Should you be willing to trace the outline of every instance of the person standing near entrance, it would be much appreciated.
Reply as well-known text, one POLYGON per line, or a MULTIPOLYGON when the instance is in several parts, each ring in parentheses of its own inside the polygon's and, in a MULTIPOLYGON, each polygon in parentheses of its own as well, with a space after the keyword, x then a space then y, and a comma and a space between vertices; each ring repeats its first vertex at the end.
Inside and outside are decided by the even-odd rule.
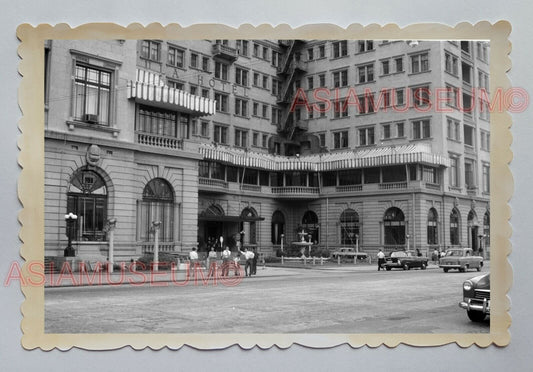
POLYGON ((382 270, 381 269, 381 265, 385 262, 385 255, 382 250, 383 249, 379 249, 379 251, 377 255, 378 261, 378 271, 382 270))
POLYGON ((194 246, 189 254, 189 272, 195 269, 198 264, 198 254, 195 247, 194 246))
POLYGON ((230 251, 228 246, 227 245, 222 253, 222 262, 223 260, 222 267, 222 276, 228 276, 230 266, 231 262, 231 251, 230 251))
POLYGON ((252 275, 256 275, 257 264, 258 258, 258 253, 256 252, 256 248, 254 247, 252 251, 252 252, 254 255, 253 259, 252 257, 252 262, 251 273, 252 275))

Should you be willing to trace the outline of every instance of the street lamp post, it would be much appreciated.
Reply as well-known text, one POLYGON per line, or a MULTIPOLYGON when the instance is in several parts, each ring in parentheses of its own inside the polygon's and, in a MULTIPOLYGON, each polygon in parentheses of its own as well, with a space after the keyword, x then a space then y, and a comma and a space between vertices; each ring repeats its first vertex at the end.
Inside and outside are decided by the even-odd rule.
POLYGON ((154 250, 153 267, 153 271, 158 271, 159 255, 159 231, 160 229, 161 221, 153 221, 152 223, 152 227, 154 231, 154 250))
POLYGON ((64 217, 66 222, 66 234, 68 239, 68 243, 67 246, 64 251, 64 257, 74 257, 75 255, 75 251, 73 247, 72 246, 72 242, 74 229, 74 225, 78 217, 78 216, 70 212, 71 213, 65 215, 64 217))

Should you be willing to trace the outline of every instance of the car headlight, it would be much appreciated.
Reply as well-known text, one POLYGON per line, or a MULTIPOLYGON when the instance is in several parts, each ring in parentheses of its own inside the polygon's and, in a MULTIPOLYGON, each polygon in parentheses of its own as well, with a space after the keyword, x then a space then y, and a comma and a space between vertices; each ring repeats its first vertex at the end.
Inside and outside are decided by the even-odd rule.
POLYGON ((472 288, 472 283, 469 281, 465 281, 463 285, 463 289, 466 291, 470 291, 472 288))

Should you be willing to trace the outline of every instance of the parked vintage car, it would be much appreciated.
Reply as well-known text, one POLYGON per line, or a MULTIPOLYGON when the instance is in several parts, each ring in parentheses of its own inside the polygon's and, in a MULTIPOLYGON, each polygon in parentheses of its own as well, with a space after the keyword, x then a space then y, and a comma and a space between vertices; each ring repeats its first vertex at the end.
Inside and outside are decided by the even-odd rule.
POLYGON ((477 269, 479 272, 483 266, 483 257, 474 255, 473 249, 469 248, 456 248, 452 249, 447 249, 445 256, 440 259, 439 266, 445 272, 451 269, 457 269, 461 272, 464 272, 469 269, 477 269))
POLYGON ((418 267, 425 271, 428 261, 427 257, 419 256, 414 255, 412 251, 393 251, 389 256, 385 258, 385 262, 381 266, 387 270, 391 270, 393 268, 402 268, 405 270, 409 270, 413 267, 418 267))
POLYGON ((467 314, 470 320, 476 322, 480 322, 484 320, 488 314, 490 316, 490 273, 489 273, 469 279, 463 283, 463 301, 459 302, 459 307, 467 310, 467 314))
POLYGON ((342 259, 349 259, 353 260, 356 256, 359 259, 366 259, 367 257, 367 253, 361 252, 356 252, 355 248, 347 247, 342 247, 332 252, 332 258, 336 260, 339 256, 342 259))

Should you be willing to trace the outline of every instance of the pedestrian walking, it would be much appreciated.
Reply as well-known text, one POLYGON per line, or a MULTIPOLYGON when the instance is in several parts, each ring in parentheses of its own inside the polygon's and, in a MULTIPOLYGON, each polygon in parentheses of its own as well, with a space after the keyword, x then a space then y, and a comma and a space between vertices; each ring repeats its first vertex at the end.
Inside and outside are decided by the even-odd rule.
POLYGON ((385 262, 385 255, 382 250, 383 249, 379 249, 379 251, 377 255, 378 261, 378 271, 382 270, 381 269, 381 265, 385 262))
POLYGON ((230 251, 228 246, 227 245, 222 253, 222 276, 228 276, 230 266, 232 261, 231 258, 231 251, 230 251))

